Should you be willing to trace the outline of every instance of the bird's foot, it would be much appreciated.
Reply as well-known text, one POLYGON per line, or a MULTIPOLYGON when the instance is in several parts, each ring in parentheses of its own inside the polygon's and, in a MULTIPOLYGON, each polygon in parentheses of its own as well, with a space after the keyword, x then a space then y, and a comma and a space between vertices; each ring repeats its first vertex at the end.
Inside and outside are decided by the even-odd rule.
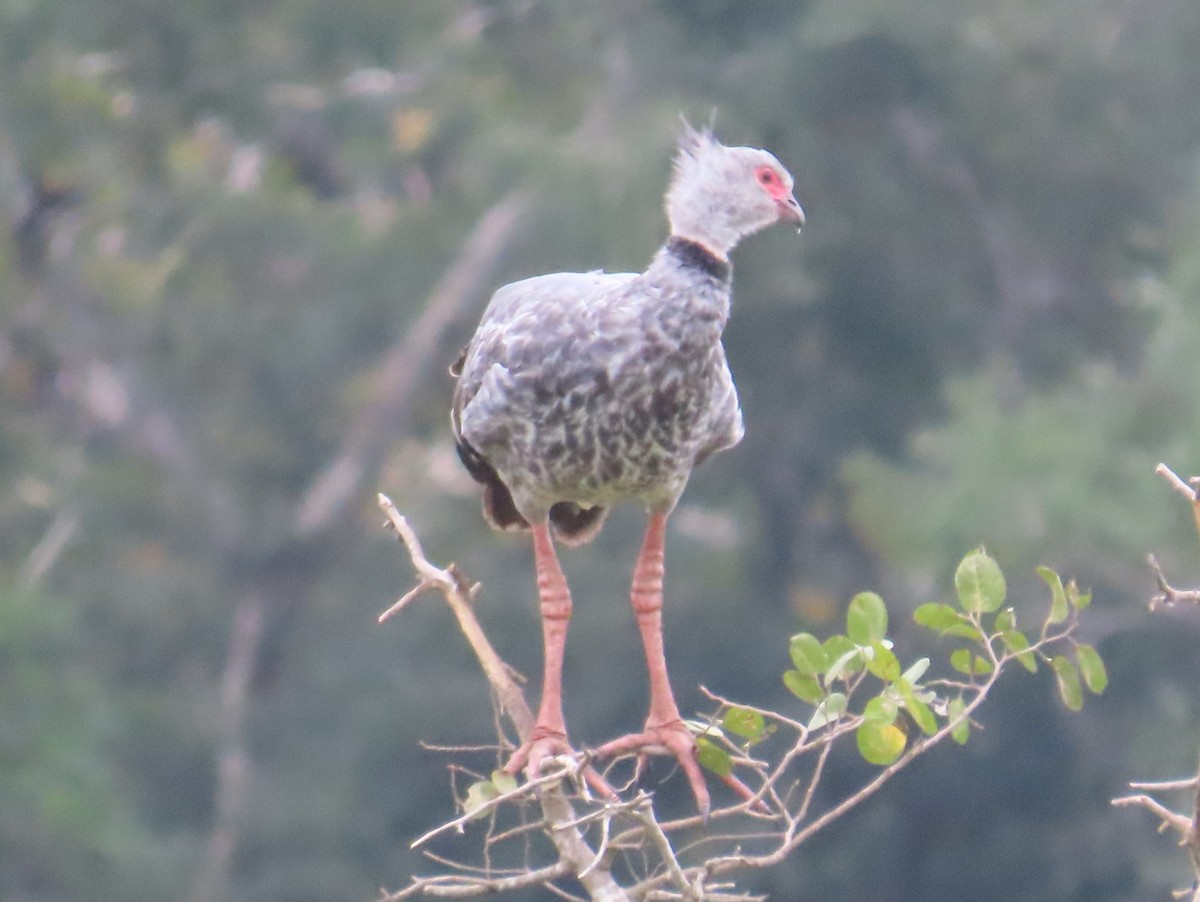
POLYGON ((577 757, 577 752, 570 746, 565 733, 546 730, 536 727, 530 739, 522 744, 513 754, 503 769, 507 773, 514 776, 525 770, 531 779, 541 776, 545 767, 558 757, 562 756, 573 759, 577 757))
MULTIPOLYGON (((581 755, 569 744, 566 733, 534 727, 533 735, 516 750, 503 768, 505 773, 515 776, 524 771, 528 779, 532 780, 542 776, 547 767, 552 767, 558 758, 566 758, 578 763, 581 755)), ((598 772, 589 764, 585 764, 581 773, 588 786, 599 795, 606 799, 615 799, 617 794, 598 772)))
MULTIPOLYGON (((637 772, 642 770, 646 756, 650 754, 664 754, 673 756, 685 773, 701 816, 707 821, 710 810, 710 797, 703 771, 699 763, 695 736, 681 718, 669 722, 657 724, 648 721, 643 731, 618 738, 602 745, 596 752, 598 757, 614 757, 634 753, 638 755, 637 772)), ((749 801, 755 798, 755 794, 734 775, 720 775, 720 779, 744 800, 749 801)), ((760 799, 757 806, 764 807, 760 799)))

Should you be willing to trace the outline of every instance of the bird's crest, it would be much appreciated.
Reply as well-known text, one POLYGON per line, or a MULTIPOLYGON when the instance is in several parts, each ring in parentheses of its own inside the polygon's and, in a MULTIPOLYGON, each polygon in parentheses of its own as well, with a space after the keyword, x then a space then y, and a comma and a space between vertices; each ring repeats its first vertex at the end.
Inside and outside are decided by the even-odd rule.
POLYGON ((693 127, 685 117, 681 116, 681 129, 677 144, 677 153, 674 164, 676 181, 685 180, 688 174, 701 166, 704 158, 712 151, 722 147, 715 137, 713 131, 715 111, 708 124, 698 129, 693 127))

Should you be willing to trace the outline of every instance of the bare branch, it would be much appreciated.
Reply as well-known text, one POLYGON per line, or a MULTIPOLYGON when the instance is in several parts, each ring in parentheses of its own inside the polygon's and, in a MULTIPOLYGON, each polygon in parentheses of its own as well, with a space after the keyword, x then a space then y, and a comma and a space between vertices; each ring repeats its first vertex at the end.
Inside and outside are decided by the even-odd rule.
MULTIPOLYGON (((461 629, 477 658, 499 702, 523 741, 532 734, 534 717, 511 673, 490 643, 477 620, 471 602, 478 588, 452 564, 440 569, 427 559, 414 532, 387 496, 380 493, 378 501, 407 550, 421 581, 437 587, 455 615, 461 629)), ((629 897, 616 881, 608 867, 598 863, 598 854, 588 843, 579 828, 574 825, 576 814, 559 781, 536 781, 533 789, 549 828, 546 832, 555 846, 564 873, 573 873, 595 902, 628 902, 629 897)), ((473 896, 500 891, 493 887, 494 881, 470 878, 485 887, 482 891, 465 894, 473 896)), ((554 874, 561 876, 556 867, 554 874)))
MULTIPOLYGON (((1187 850, 1193 872, 1193 886, 1173 893, 1173 898, 1182 899, 1190 896, 1193 902, 1200 902, 1200 764, 1196 776, 1186 779, 1155 782, 1133 782, 1130 787, 1145 792, 1113 799, 1111 804, 1116 807, 1143 807, 1160 819, 1159 833, 1172 830, 1179 835, 1179 845, 1187 850), (1192 813, 1190 817, 1173 811, 1146 793, 1185 790, 1192 790, 1192 813)), ((1178 590, 1168 583, 1154 555, 1149 554, 1147 561, 1154 574, 1159 590, 1149 603, 1151 612, 1162 606, 1183 602, 1200 604, 1200 590, 1178 590)), ((1196 527, 1200 533, 1200 477, 1193 477, 1185 482, 1164 463, 1159 463, 1155 472, 1166 479, 1176 491, 1190 501, 1196 527)))
POLYGON ((561 860, 547 867, 503 877, 471 877, 460 875, 441 875, 433 877, 414 878, 413 882, 403 890, 393 894, 383 893, 380 902, 396 902, 421 896, 437 898, 469 898, 541 886, 570 874, 570 868, 565 861, 561 860))
POLYGON ((488 680, 502 707, 523 740, 532 732, 535 720, 519 687, 512 678, 510 671, 491 645, 474 615, 472 601, 478 589, 452 564, 444 568, 438 568, 427 559, 415 534, 405 519, 386 495, 380 494, 377 501, 388 517, 388 522, 408 549, 413 565, 423 582, 437 587, 452 610, 464 635, 480 663, 488 680))
POLYGON ((1158 817, 1161 821, 1160 830, 1171 829, 1180 834, 1181 839, 1186 839, 1191 827, 1191 820, 1185 816, 1176 813, 1167 808, 1148 795, 1142 794, 1137 794, 1113 799, 1111 803, 1114 807, 1143 807, 1158 817))
POLYGON ((668 838, 661 828, 654 816, 650 798, 644 793, 639 793, 637 808, 633 809, 635 817, 642 825, 646 834, 659 852, 666 866, 668 875, 680 893, 680 898, 691 901, 703 898, 700 889, 691 885, 678 860, 668 838))
MULTIPOLYGON (((1155 469, 1155 473, 1163 477, 1184 497, 1192 503, 1198 501, 1196 488, 1185 481, 1180 477, 1169 467, 1164 463, 1159 463, 1155 469)), ((1196 480, 1193 478, 1192 483, 1196 480)))
POLYGON ((1171 606, 1180 603, 1200 604, 1200 590, 1188 589, 1177 589, 1168 583, 1154 555, 1150 553, 1147 557, 1147 562, 1155 577, 1159 592, 1152 597, 1149 603, 1149 610, 1154 611, 1163 606, 1171 606))
POLYGON ((1130 789, 1144 791, 1171 791, 1200 788, 1200 777, 1194 777, 1170 781, 1148 782, 1129 782, 1130 789))

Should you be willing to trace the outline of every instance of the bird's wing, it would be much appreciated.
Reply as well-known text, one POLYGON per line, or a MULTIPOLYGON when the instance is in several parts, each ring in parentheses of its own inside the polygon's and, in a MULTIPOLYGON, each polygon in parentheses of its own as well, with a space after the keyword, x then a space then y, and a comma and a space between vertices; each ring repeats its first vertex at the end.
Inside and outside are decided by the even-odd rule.
POLYGON ((459 372, 454 401, 454 420, 457 431, 461 413, 482 388, 486 379, 490 383, 507 374, 519 373, 544 362, 547 356, 570 346, 572 339, 596 335, 596 317, 609 300, 637 274, 597 272, 559 273, 530 278, 503 286, 492 296, 475 334, 455 368, 459 372))
POLYGON ((706 439, 696 458, 697 465, 712 454, 737 445, 744 436, 744 426, 742 412, 734 383, 727 364, 723 347, 719 344, 716 349, 717 357, 717 371, 709 406, 709 419, 706 439))

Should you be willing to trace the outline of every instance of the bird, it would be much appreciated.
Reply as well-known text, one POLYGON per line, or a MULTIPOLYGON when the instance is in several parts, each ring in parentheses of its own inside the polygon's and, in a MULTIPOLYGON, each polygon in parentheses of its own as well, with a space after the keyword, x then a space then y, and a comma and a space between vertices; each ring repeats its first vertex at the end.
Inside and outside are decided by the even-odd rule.
MULTIPOLYGON (((572 598, 554 546, 584 544, 600 531, 610 506, 626 500, 641 501, 649 517, 632 576, 630 598, 643 645, 649 680, 649 711, 643 729, 596 748, 600 757, 653 752, 673 755, 682 766, 699 809, 707 816, 711 799, 698 761, 695 737, 682 718, 671 688, 663 648, 662 620, 665 528, 696 464, 739 443, 744 433, 743 417, 721 339, 730 312, 732 267, 728 256, 740 240, 780 221, 801 228, 806 216, 794 193, 794 179, 774 155, 760 148, 722 145, 709 128, 695 129, 684 120, 665 201, 670 236, 642 273, 568 272, 537 276, 502 286, 491 296, 475 333, 450 371, 456 378, 450 419, 457 452, 470 475, 483 486, 484 519, 498 530, 531 532, 544 647, 542 692, 534 729, 503 766, 508 774, 537 776, 556 755, 573 755, 563 713, 561 682, 572 598)), ((725 781, 746 796, 745 787, 734 777, 725 781)), ((611 796, 602 778, 594 781, 611 796)))

